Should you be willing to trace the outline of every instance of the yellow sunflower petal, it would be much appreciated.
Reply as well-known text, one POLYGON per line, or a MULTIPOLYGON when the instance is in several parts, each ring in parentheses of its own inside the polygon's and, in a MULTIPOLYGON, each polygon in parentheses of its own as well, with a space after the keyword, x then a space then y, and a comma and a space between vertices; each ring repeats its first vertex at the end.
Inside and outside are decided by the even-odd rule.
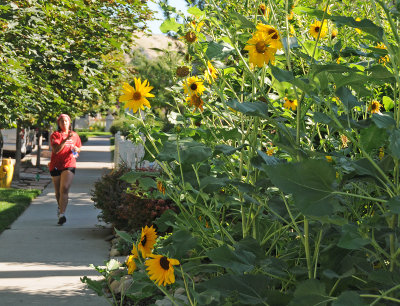
POLYGON ((132 94, 125 94, 121 96, 120 95, 119 100, 120 102, 124 102, 127 101, 132 100, 132 94))

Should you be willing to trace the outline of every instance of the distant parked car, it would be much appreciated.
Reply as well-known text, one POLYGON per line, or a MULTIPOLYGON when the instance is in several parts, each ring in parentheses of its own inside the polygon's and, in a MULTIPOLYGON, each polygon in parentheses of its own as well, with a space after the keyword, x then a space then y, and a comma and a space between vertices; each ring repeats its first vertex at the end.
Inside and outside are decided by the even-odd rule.
MULTIPOLYGON (((23 157, 26 154, 31 152, 35 149, 36 143, 36 133, 34 129, 26 128, 21 128, 21 153, 23 157)), ((16 129, 3 129, 1 132, 3 136, 3 149, 4 153, 16 153, 16 129)))

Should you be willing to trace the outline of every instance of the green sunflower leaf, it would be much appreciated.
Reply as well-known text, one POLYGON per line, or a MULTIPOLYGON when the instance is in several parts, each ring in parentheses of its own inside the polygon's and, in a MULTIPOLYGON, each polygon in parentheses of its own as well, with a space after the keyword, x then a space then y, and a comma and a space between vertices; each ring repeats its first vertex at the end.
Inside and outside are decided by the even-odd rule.
POLYGON ((302 282, 297 285, 294 293, 294 297, 288 306, 299 306, 320 305, 327 305, 325 304, 332 299, 326 294, 325 284, 318 280, 314 279, 310 279, 302 282))
POLYGON ((86 283, 89 288, 97 293, 98 296, 104 296, 103 285, 104 287, 104 280, 93 280, 89 278, 86 276, 85 276, 81 278, 80 279, 82 283, 86 283))
POLYGON ((249 20, 244 16, 236 12, 232 11, 230 12, 229 13, 230 18, 231 16, 232 21, 242 28, 256 29, 254 23, 249 20))
POLYGON ((387 203, 388 206, 391 212, 398 214, 400 214, 400 198, 398 195, 397 197, 391 198, 387 203))
POLYGON ((268 106, 266 103, 262 102, 245 102, 241 103, 236 100, 231 100, 227 102, 227 106, 231 107, 231 108, 244 114, 250 116, 256 116, 261 117, 268 118, 268 106))
POLYGON ((236 148, 228 145, 222 144, 220 145, 215 146, 213 155, 214 154, 215 155, 222 153, 227 156, 231 155, 237 151, 239 151, 244 147, 248 145, 244 144, 246 145, 242 145, 236 148))
POLYGON ((357 106, 361 106, 361 104, 357 99, 351 92, 348 88, 344 87, 341 87, 336 90, 336 94, 344 105, 347 110, 348 111, 357 106))
POLYGON ((143 171, 131 171, 121 176, 120 179, 127 182, 132 184, 137 182, 136 181, 139 179, 147 178, 152 177, 158 177, 159 175, 159 174, 155 172, 143 171))
POLYGON ((389 148, 393 157, 400 159, 400 131, 399 129, 395 129, 391 134, 389 138, 389 148))
POLYGON ((206 52, 206 57, 211 60, 216 60, 214 59, 223 60, 227 57, 234 52, 234 48, 229 44, 225 42, 217 43, 213 41, 212 41, 208 44, 206 52))
POLYGON ((383 96, 382 100, 384 107, 386 111, 390 111, 394 106, 394 102, 393 101, 390 97, 386 96, 383 96))
POLYGON ((314 112, 314 116, 313 117, 315 122, 326 124, 328 125, 328 124, 332 123, 332 119, 329 116, 324 113, 318 112, 314 112))
POLYGON ((380 41, 382 41, 383 34, 384 32, 383 28, 380 27, 375 24, 370 20, 368 19, 364 19, 360 21, 356 21, 353 17, 337 16, 328 16, 325 18, 330 19, 338 25, 341 26, 345 25, 353 28, 357 28, 361 30, 366 33, 370 34, 376 38, 380 41))
POLYGON ((190 7, 187 11, 188 13, 197 17, 201 17, 205 15, 205 12, 201 10, 197 7, 190 7))
POLYGON ((275 66, 271 65, 270 67, 272 75, 280 82, 290 82, 294 81, 294 77, 293 72, 285 70, 283 70, 275 66))
POLYGON ((115 228, 114 228, 117 235, 118 236, 124 240, 125 241, 129 243, 134 243, 133 239, 132 239, 131 235, 130 235, 127 233, 123 231, 120 231, 115 228))
POLYGON ((394 76, 387 68, 382 65, 376 65, 369 68, 368 68, 364 71, 369 74, 368 75, 370 79, 375 81, 378 80, 383 80, 386 82, 394 82, 395 80, 394 76))
POLYGON ((226 274, 219 277, 213 278, 199 285, 199 289, 217 289, 224 298, 235 298, 235 301, 241 305, 258 305, 267 304, 279 306, 287 305, 289 301, 287 295, 283 294, 276 290, 266 290, 271 283, 271 279, 265 275, 257 274, 253 274, 237 275, 226 274))
POLYGON ((391 129, 394 127, 395 127, 396 123, 392 116, 391 117, 389 113, 383 113, 385 114, 380 113, 376 113, 372 115, 372 120, 376 125, 378 128, 391 129))
POLYGON ((306 160, 299 163, 290 163, 264 167, 273 184, 279 188, 284 192, 293 194, 296 207, 304 214, 312 216, 318 216, 329 215, 338 209, 338 201, 334 195, 335 190, 333 186, 336 179, 335 169, 329 163, 324 160, 306 160))
POLYGON ((180 260, 187 257, 188 252, 196 247, 198 243, 197 238, 192 236, 191 232, 184 230, 178 230, 173 233, 163 244, 164 246, 162 251, 168 253, 170 257, 180 260))
POLYGON ((178 32, 182 25, 176 22, 175 18, 168 18, 162 23, 160 27, 160 31, 163 33, 168 33, 169 31, 178 32))
POLYGON ((358 227, 352 224, 346 224, 342 226, 342 234, 340 239, 337 245, 342 248, 347 249, 356 250, 361 248, 369 243, 369 240, 362 237, 360 233, 358 231, 358 227))
POLYGON ((228 246, 224 245, 223 246, 210 250, 206 255, 211 259, 213 263, 217 264, 237 274, 242 274, 245 272, 249 272, 254 268, 254 264, 256 257, 253 253, 246 251, 231 250, 228 246))
POLYGON ((361 299, 359 294, 357 292, 351 291, 345 291, 340 294, 340 295, 332 304, 332 306, 362 306, 366 305, 361 299))
POLYGON ((360 135, 360 142, 364 149, 368 152, 370 152, 377 149, 382 146, 387 138, 387 134, 385 129, 381 128, 380 128, 376 125, 372 125, 369 127, 361 130, 360 135))
MULTIPOLYGON (((308 14, 308 15, 317 17, 318 19, 322 19, 324 12, 321 10, 316 9, 308 7, 299 6, 295 6, 293 10, 294 13, 299 15, 308 14)), ((326 16, 325 17, 326 19, 326 16)))
POLYGON ((177 143, 171 141, 165 142, 162 150, 157 157, 158 160, 170 162, 171 161, 180 159, 181 164, 191 165, 200 162, 204 161, 212 156, 212 150, 203 144, 192 140, 191 138, 187 138, 179 140, 179 156, 178 158, 177 143))
POLYGON ((225 186, 229 180, 227 177, 220 177, 206 176, 206 177, 200 180, 200 189, 203 190, 208 193, 216 192, 221 190, 221 188, 225 186))
POLYGON ((332 63, 333 64, 321 65, 313 65, 312 70, 313 75, 316 75, 322 72, 335 73, 339 73, 350 72, 354 70, 346 66, 332 63))

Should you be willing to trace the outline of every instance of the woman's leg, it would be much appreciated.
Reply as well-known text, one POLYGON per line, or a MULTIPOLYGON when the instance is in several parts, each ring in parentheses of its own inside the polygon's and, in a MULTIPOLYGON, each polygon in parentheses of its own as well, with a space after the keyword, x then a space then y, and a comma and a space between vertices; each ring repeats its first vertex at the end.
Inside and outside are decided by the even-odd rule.
POLYGON ((52 176, 52 179, 55 191, 55 195, 57 202, 58 205, 58 209, 60 209, 60 186, 61 176, 52 176))
POLYGON ((60 202, 59 200, 60 208, 60 214, 64 214, 68 203, 68 195, 70 187, 71 186, 74 175, 75 174, 68 170, 65 170, 61 172, 60 181, 60 189, 59 187, 60 193, 60 202))

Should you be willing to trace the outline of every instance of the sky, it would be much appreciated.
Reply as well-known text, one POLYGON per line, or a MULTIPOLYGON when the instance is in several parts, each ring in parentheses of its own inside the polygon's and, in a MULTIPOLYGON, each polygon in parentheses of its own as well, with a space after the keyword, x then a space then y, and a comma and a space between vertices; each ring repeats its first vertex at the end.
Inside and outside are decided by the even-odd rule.
MULTIPOLYGON (((186 13, 187 9, 186 3, 185 0, 169 0, 169 5, 174 7, 183 12, 186 13)), ((162 24, 163 20, 159 20, 155 21, 152 21, 148 22, 149 27, 153 33, 154 34, 162 34, 162 33, 159 29, 160 25, 162 24)), ((160 7, 155 3, 151 1, 147 1, 148 5, 150 9, 157 12, 155 15, 156 18, 162 19, 164 18, 160 7)))

